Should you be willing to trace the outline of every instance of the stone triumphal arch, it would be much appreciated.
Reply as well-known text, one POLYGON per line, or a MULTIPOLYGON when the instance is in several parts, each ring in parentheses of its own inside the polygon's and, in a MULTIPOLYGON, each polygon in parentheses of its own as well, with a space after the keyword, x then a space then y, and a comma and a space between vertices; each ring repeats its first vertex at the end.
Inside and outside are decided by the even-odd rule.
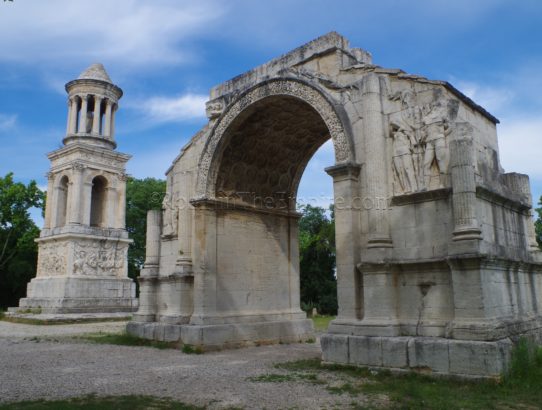
POLYGON ((347 40, 333 32, 212 89, 207 107, 208 124, 189 141, 167 171, 167 190, 162 211, 149 211, 147 223, 147 256, 140 280, 140 308, 127 330, 142 337, 184 343, 207 349, 241 346, 248 344, 304 341, 313 337, 312 325, 300 308, 299 289, 298 213, 294 207, 298 184, 308 160, 325 141, 332 139, 336 161, 325 170, 333 179, 335 202, 339 314, 321 340, 324 361, 400 369, 428 369, 437 373, 484 376, 496 375, 506 369, 514 341, 522 334, 540 343, 542 292, 541 258, 535 241, 528 176, 504 172, 500 165, 496 129, 497 119, 447 83, 373 65, 369 53, 349 46, 347 40))

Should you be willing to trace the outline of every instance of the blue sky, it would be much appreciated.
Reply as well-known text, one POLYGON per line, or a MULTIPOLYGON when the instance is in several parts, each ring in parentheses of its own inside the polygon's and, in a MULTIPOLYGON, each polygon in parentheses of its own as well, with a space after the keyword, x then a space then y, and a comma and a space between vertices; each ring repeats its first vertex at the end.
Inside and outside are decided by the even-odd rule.
MULTIPOLYGON (((13 171, 16 179, 26 182, 34 178, 43 188, 49 164, 45 154, 59 147, 65 132, 67 109, 64 85, 95 61, 103 63, 114 82, 124 90, 116 125, 118 150, 133 155, 127 171, 135 177, 161 177, 181 148, 205 122, 204 103, 211 87, 332 30, 337 31, 348 38, 352 45, 372 52, 374 64, 450 82, 501 120, 498 128, 501 162, 505 170, 530 174, 533 198, 539 199, 542 193, 542 0, 385 0, 375 1, 353 0, 272 0, 267 1, 231 0, 227 1, 121 0, 14 0, 0 5, 0 175, 13 171)), ((324 204, 332 193, 331 179, 322 170, 333 163, 332 147, 328 143, 320 149, 305 171, 299 195, 302 200, 324 204)))

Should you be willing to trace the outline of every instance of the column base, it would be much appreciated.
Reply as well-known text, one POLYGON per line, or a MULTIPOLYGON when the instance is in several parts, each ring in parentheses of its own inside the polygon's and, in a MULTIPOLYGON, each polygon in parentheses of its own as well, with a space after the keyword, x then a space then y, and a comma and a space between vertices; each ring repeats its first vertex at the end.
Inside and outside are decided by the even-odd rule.
POLYGON ((308 319, 291 320, 267 322, 212 325, 187 325, 169 324, 156 322, 152 323, 145 323, 133 321, 128 323, 127 328, 128 333, 141 338, 170 342, 178 342, 184 345, 190 345, 208 351, 264 344, 291 343, 304 342, 315 339, 312 321, 308 319))

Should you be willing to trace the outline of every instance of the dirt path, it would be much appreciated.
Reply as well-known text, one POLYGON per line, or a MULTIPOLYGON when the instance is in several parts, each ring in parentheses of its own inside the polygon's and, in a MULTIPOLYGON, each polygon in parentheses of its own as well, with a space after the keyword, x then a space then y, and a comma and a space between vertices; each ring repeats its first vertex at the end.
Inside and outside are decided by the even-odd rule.
POLYGON ((255 347, 196 355, 189 355, 176 350, 160 350, 152 348, 103 345, 76 342, 65 336, 88 332, 107 331, 117 331, 124 326, 121 322, 112 323, 42 326, 23 325, 0 322, 0 401, 15 401, 42 398, 50 399, 81 396, 89 394, 106 395, 140 394, 174 398, 184 402, 216 408, 239 407, 249 409, 281 409, 294 408, 307 409, 330 408, 349 408, 353 400, 349 395, 331 395, 322 385, 300 380, 285 382, 255 381, 248 378, 269 374, 286 374, 287 371, 273 368, 275 363, 320 357, 320 344, 298 344, 255 347), (59 341, 43 341, 44 336, 57 337, 59 341))

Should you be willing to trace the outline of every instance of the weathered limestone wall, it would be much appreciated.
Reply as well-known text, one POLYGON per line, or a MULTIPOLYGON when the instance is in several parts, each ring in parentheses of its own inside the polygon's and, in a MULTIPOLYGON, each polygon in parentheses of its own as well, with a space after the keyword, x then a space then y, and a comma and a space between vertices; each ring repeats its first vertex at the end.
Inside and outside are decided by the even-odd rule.
POLYGON ((427 368, 437 373, 477 376, 494 376, 506 369, 514 341, 522 334, 539 341, 542 334, 541 300, 542 257, 536 245, 531 217, 532 209, 528 176, 504 172, 500 166, 496 127, 498 120, 448 83, 373 65, 369 52, 349 47, 347 40, 336 33, 331 33, 213 88, 207 105, 208 125, 192 139, 168 171, 168 191, 162 215, 159 268, 153 280, 142 278, 152 291, 145 309, 154 312, 130 324, 129 331, 144 337, 198 344, 205 348, 230 347, 263 340, 270 342, 300 340, 310 336, 311 329, 299 307, 299 276, 295 204, 298 183, 309 159, 324 141, 332 139, 336 162, 325 169, 334 181, 339 312, 322 341, 324 361, 406 369, 427 368))

